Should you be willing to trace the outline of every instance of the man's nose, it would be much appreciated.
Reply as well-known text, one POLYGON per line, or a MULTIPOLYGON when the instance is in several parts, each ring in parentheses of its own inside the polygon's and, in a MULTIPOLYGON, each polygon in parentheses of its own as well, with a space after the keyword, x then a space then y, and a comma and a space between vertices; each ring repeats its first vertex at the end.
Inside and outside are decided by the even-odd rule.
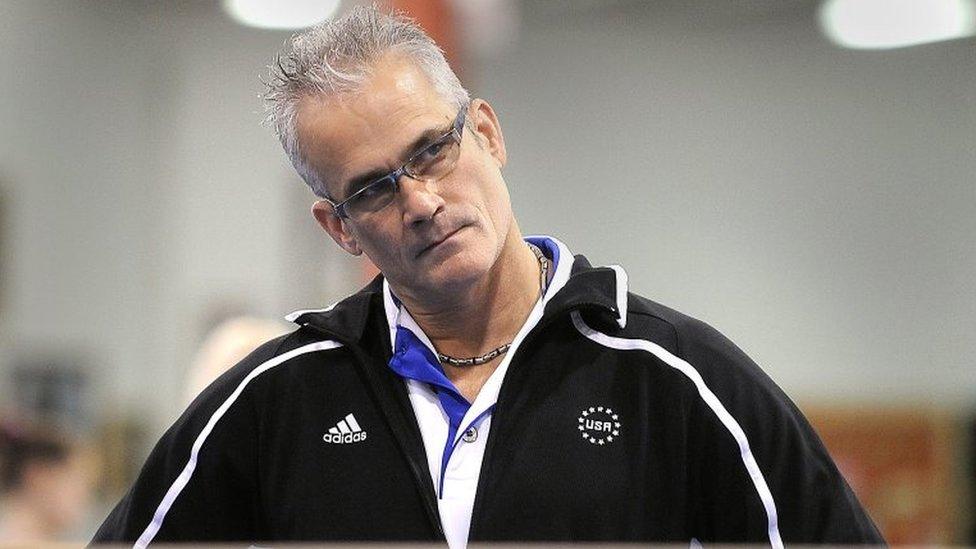
POLYGON ((399 194, 398 198, 404 218, 405 224, 415 224, 429 221, 439 211, 443 208, 445 201, 438 193, 438 182, 418 180, 405 175, 399 181, 399 194))

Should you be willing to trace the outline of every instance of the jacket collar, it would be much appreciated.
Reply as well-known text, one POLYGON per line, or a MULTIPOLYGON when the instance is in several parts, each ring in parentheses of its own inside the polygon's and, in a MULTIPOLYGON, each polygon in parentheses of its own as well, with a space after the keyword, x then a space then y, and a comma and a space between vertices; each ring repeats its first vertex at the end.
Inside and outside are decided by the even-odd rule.
POLYGON ((564 286, 555 293, 546 305, 545 317, 558 316, 579 309, 593 323, 603 328, 615 331, 626 327, 627 317, 627 274, 620 266, 614 265, 606 267, 593 267, 583 255, 577 255, 572 265, 571 273, 564 286))
MULTIPOLYGON (((567 246, 555 238, 547 236, 533 236, 526 239, 538 244, 544 242, 545 248, 556 261, 557 265, 544 298, 546 303, 543 320, 580 309, 590 321, 606 329, 621 329, 626 326, 628 281, 627 273, 619 266, 593 267, 583 255, 574 256, 567 246)), ((388 303, 384 307, 384 297, 389 291, 383 277, 379 275, 360 291, 324 309, 299 310, 290 314, 284 318, 299 325, 312 327, 350 342, 360 341, 371 314, 377 314, 383 317, 386 325, 388 303)))
POLYGON ((345 342, 357 342, 362 338, 363 332, 368 322, 371 311, 376 309, 375 305, 382 303, 383 279, 381 275, 377 275, 369 284, 357 292, 323 309, 312 309, 295 311, 287 315, 284 319, 302 326, 307 326, 336 337, 345 342))

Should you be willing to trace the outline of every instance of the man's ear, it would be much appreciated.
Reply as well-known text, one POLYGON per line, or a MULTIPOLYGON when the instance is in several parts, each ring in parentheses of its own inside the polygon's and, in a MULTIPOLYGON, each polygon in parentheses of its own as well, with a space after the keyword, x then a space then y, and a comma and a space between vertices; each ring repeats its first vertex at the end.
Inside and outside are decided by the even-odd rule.
POLYGON ((472 103, 472 111, 470 115, 471 128, 484 143, 486 149, 495 160, 499 168, 504 167, 507 161, 507 154, 504 139, 497 116, 488 102, 482 99, 474 99, 472 103))
POLYGON ((318 223, 333 239, 342 248, 349 253, 355 256, 361 255, 362 251, 359 246, 357 241, 348 231, 344 220, 338 217, 335 213, 333 206, 328 202, 324 200, 319 200, 312 205, 312 213, 318 223))

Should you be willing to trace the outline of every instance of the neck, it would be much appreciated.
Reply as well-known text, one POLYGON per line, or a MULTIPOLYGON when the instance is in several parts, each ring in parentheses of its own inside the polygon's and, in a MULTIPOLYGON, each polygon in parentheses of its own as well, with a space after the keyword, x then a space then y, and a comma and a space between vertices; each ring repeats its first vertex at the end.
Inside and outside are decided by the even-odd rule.
POLYGON ((512 340, 527 318, 539 297, 539 262, 516 229, 506 241, 496 263, 485 275, 468 286, 448 295, 439 295, 437 301, 424 301, 402 296, 404 304, 418 324, 440 352, 455 357, 468 357, 481 355, 512 340))

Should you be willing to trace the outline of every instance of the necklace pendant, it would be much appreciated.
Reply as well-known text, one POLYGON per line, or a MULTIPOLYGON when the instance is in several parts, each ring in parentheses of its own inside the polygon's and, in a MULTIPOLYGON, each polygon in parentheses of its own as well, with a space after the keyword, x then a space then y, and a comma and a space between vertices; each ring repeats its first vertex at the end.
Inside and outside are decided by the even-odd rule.
POLYGON ((459 367, 475 366, 484 364, 505 353, 511 347, 511 343, 508 343, 496 348, 481 356, 468 358, 457 358, 441 353, 437 354, 438 361, 443 364, 448 364, 452 366, 459 367))

